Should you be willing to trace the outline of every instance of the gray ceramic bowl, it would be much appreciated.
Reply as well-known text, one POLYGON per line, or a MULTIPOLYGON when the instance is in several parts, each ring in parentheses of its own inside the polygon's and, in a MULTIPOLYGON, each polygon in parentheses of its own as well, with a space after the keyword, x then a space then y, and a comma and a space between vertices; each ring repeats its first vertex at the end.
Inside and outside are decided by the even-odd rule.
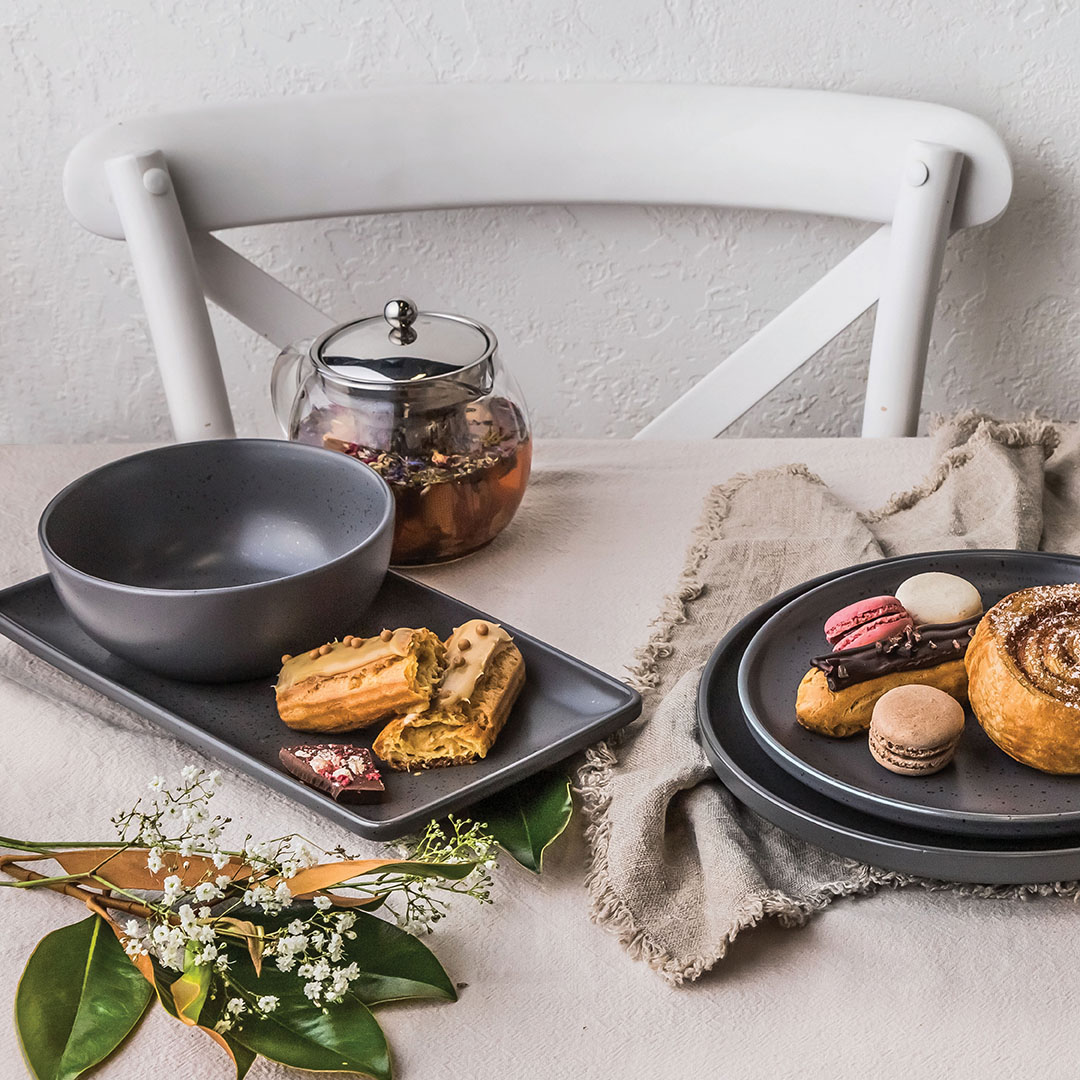
POLYGON ((66 487, 46 507, 37 530, 45 560, 61 600, 85 632, 110 651, 142 667, 179 680, 224 682, 270 675, 278 669, 282 653, 294 653, 349 633, 378 590, 389 565, 395 507, 389 487, 373 470, 346 456, 319 448, 275 440, 237 439, 176 444, 133 455, 92 471, 66 487))

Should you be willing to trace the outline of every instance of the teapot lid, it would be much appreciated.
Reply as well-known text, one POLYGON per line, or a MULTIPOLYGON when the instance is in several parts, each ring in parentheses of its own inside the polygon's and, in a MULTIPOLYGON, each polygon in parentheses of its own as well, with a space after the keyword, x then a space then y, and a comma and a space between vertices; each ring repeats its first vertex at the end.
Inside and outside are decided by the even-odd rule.
POLYGON ((370 316, 332 328, 312 345, 311 356, 318 366, 332 375, 349 382, 383 386, 450 376, 489 359, 496 349, 497 341, 492 331, 482 324, 458 315, 420 311, 409 298, 394 298, 385 305, 382 315, 370 316))

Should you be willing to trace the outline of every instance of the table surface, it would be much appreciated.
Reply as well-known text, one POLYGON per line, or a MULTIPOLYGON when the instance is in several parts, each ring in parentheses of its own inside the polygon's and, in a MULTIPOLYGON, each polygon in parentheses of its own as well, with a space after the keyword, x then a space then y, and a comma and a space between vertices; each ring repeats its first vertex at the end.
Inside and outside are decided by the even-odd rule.
MULTIPOLYGON (((762 926, 738 939, 725 962, 694 985, 673 989, 588 919, 584 844, 578 820, 550 852, 540 879, 504 858, 490 908, 460 901, 429 942, 463 991, 455 1005, 404 1005, 380 1011, 401 1080, 477 1077, 686 1077, 993 1076, 1073 1076, 1080 1038, 1075 987, 1080 956, 1075 904, 1065 900, 998 901, 911 889, 838 902, 801 929, 762 926)), ((933 458, 929 440, 721 440, 699 444, 540 440, 533 483, 513 526, 480 556, 415 575, 613 673, 621 674, 679 572, 707 488, 738 473, 788 462, 803 461, 855 508, 870 508, 919 480, 933 458), (569 471, 577 474, 575 505, 559 500, 555 478, 569 471), (523 549, 530 555, 528 578, 507 575, 511 550, 519 567, 523 549)), ((5 640, 0 645, 0 744, 6 768, 0 811, 4 834, 41 838, 42 820, 67 826, 63 838, 106 838, 110 813, 133 802, 149 774, 174 774, 197 754, 140 720, 116 712, 88 717, 45 697, 27 653, 5 640), (57 747, 64 785, 44 784, 32 750, 43 743, 57 747), (113 727, 123 729, 123 754, 112 749, 113 727)), ((33 526, 44 504, 66 481, 138 446, 0 446, 0 586, 42 572, 33 526)), ((127 1080, 164 1074, 205 1078, 230 1075, 222 1054, 202 1034, 182 1028, 155 1008, 124 1050, 94 1075, 127 1080)), ((74 901, 52 894, 0 890, 2 995, 10 1004, 20 968, 39 937, 58 924, 83 917, 74 901)), ((354 850, 373 850, 240 774, 227 770, 221 809, 269 835, 301 830, 328 848, 343 841, 354 850)), ((1 1075, 19 1076, 19 1053, 10 1023, 0 1022, 1 1075)), ((298 1075, 260 1059, 250 1077, 298 1075)))

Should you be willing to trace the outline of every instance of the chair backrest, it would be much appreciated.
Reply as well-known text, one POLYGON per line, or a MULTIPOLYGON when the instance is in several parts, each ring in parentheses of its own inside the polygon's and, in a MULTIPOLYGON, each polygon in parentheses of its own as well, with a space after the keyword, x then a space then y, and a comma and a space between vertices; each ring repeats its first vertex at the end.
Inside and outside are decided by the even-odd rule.
POLYGON ((76 219, 93 232, 129 241, 178 438, 231 434, 231 419, 203 293, 279 346, 322 330, 331 320, 211 235, 217 229, 291 220, 432 208, 521 204, 625 203, 736 206, 831 215, 880 223, 878 231, 640 434, 655 437, 714 436, 879 299, 863 433, 913 434, 945 238, 953 230, 989 222, 1005 209, 1012 189, 1011 167, 1003 143, 990 127, 970 115, 939 105, 823 92, 703 86, 569 83, 430 86, 268 100, 147 117, 99 129, 75 146, 65 169, 65 196, 76 219))

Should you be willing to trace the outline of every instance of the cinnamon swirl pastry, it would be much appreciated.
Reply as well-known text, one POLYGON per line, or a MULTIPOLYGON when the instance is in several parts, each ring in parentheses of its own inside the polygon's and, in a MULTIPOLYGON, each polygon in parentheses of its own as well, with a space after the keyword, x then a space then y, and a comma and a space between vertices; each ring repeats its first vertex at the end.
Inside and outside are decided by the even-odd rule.
POLYGON ((990 738, 1003 750, 1018 761, 1043 771, 1058 774, 1080 774, 1080 584, 1037 586, 1008 595, 984 616, 966 653, 970 703, 975 716, 990 738))

